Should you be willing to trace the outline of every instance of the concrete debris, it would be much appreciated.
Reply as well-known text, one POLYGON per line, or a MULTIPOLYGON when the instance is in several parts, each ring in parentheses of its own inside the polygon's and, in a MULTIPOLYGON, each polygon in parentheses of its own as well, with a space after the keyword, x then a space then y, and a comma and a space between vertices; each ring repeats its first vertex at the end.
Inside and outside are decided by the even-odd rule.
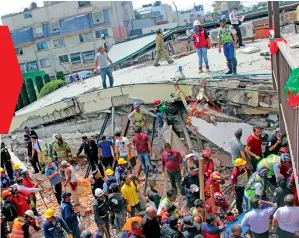
POLYGON ((298 42, 288 45, 291 47, 289 48, 296 49, 294 48, 299 48, 299 42, 298 42))
POLYGON ((239 50, 240 53, 247 54, 251 54, 261 51, 261 48, 257 47, 249 46, 251 47, 246 47, 243 49, 239 50))

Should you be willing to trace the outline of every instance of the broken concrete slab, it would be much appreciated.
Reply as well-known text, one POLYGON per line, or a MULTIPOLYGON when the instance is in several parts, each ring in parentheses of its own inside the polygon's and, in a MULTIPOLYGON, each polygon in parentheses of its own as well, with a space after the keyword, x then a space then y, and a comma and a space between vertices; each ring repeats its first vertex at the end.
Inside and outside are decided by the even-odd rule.
POLYGON ((261 50, 261 48, 259 47, 249 46, 251 47, 246 47, 243 49, 239 50, 240 53, 247 54, 254 54, 252 53, 260 52, 261 50))

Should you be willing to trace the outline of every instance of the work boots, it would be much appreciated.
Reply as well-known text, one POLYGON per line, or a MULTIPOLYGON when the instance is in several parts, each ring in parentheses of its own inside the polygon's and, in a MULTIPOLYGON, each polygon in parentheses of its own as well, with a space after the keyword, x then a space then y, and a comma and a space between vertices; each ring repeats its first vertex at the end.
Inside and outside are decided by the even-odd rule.
POLYGON ((232 66, 230 61, 227 61, 227 63, 228 71, 224 74, 228 75, 226 74, 232 74, 233 73, 232 70, 232 66))
POLYGON ((168 64, 171 64, 175 61, 172 59, 168 61, 168 64))

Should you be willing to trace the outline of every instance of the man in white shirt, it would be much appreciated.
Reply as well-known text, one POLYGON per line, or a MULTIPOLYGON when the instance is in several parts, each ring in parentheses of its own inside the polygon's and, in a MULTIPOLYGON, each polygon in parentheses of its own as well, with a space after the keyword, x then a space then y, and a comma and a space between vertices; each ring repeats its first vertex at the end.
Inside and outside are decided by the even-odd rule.
POLYGON ((287 194, 284 199, 285 205, 286 206, 278 208, 276 212, 274 214, 272 224, 273 230, 278 227, 278 237, 287 238, 292 238, 297 230, 299 230, 299 207, 295 207, 295 199, 293 195, 291 194, 287 194))
POLYGON ((116 140, 115 143, 115 153, 118 154, 119 154, 119 158, 124 158, 128 163, 129 168, 130 166, 130 170, 132 170, 131 155, 131 145, 129 140, 125 137, 121 136, 121 132, 116 132, 114 135, 116 140))
POLYGON ((252 198, 250 202, 253 209, 245 215, 241 223, 241 226, 249 226, 251 231, 251 237, 256 238, 254 237, 263 238, 269 238, 269 220, 270 216, 274 213, 277 208, 277 204, 275 204, 271 202, 264 201, 257 198, 252 198), (267 205, 272 207, 270 207, 265 209, 261 209, 261 205, 267 205))
POLYGON ((43 140, 39 139, 38 140, 36 135, 33 135, 29 138, 31 138, 32 146, 32 152, 31 156, 32 160, 34 158, 34 154, 37 153, 38 155, 38 160, 40 164, 42 169, 41 172, 43 175, 45 172, 45 161, 47 160, 48 156, 48 154, 47 149, 48 149, 47 145, 43 140))
POLYGON ((231 24, 234 28, 236 30, 238 39, 238 43, 239 47, 244 46, 245 46, 242 42, 242 35, 239 27, 240 23, 240 21, 241 17, 237 16, 238 7, 236 6, 234 6, 232 11, 229 16, 231 24))

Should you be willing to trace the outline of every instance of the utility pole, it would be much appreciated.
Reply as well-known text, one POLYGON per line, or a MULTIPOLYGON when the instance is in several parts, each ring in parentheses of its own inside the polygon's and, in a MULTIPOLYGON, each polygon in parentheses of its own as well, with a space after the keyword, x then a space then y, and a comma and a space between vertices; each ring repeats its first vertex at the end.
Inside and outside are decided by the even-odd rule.
POLYGON ((172 1, 175 7, 177 19, 178 22, 178 26, 180 26, 179 16, 176 4, 175 5, 174 1, 172 1))

